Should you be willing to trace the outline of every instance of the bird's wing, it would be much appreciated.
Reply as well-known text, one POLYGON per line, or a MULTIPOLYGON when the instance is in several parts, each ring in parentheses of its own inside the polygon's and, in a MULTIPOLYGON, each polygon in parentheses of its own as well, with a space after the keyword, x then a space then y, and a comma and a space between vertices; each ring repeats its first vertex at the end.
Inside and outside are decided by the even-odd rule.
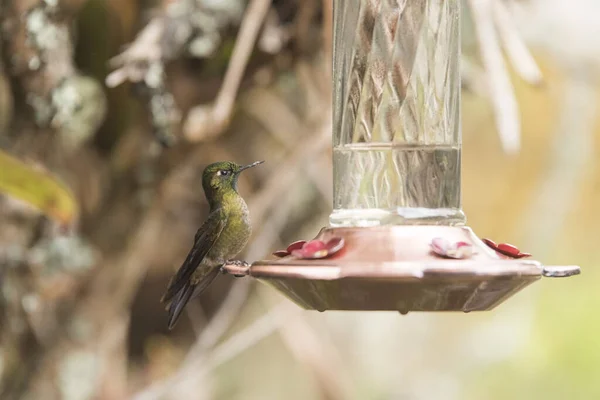
POLYGON ((211 249, 225 227, 227 220, 221 209, 218 209, 211 212, 206 220, 196 233, 193 246, 184 262, 170 282, 166 292, 161 301, 166 303, 170 300, 184 287, 207 254, 211 249))

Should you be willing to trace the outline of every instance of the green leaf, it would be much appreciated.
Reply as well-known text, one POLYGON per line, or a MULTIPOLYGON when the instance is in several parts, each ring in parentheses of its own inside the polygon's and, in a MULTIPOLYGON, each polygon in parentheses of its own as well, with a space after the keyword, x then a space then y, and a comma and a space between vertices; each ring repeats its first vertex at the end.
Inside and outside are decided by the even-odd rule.
POLYGON ((0 193, 15 197, 36 207, 46 215, 68 225, 77 218, 79 212, 77 203, 70 189, 57 178, 46 171, 27 164, 16 158, 0 150, 0 193))

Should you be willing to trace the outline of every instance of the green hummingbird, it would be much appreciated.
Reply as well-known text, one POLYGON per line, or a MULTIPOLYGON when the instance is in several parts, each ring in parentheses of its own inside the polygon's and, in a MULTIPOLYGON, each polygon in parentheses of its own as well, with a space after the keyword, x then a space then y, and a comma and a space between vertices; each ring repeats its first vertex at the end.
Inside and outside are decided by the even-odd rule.
POLYGON ((251 235, 251 228, 248 208, 244 200, 237 192, 238 177, 242 171, 260 164, 265 161, 258 161, 245 166, 241 166, 232 162, 219 162, 208 165, 203 172, 202 183, 206 198, 210 207, 210 212, 206 220, 196 233, 193 246, 182 265, 177 272, 171 279, 161 302, 168 303, 168 312, 169 316, 168 325, 169 330, 174 327, 184 308, 191 298, 198 296, 211 284, 218 275, 223 265, 227 263, 238 264, 246 264, 240 261, 232 260, 246 245, 251 235))

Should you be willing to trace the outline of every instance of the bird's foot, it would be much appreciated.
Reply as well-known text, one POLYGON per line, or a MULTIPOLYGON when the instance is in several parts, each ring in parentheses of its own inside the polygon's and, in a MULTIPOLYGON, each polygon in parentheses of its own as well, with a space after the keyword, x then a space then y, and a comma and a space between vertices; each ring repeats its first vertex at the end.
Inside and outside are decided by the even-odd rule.
POLYGON ((242 260, 227 260, 225 264, 230 265, 241 266, 245 267, 249 267, 251 265, 247 262, 242 260))
POLYGON ((251 265, 245 261, 237 260, 227 260, 220 269, 223 274, 231 274, 235 277, 241 277, 245 276, 249 273, 247 272, 251 265))

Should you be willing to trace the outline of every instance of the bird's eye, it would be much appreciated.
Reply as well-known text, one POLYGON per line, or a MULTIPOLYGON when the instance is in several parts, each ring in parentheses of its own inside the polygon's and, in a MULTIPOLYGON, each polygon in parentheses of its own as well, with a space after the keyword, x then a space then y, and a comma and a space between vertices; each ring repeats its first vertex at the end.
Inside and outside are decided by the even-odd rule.
POLYGON ((231 173, 230 172, 229 170, 220 170, 219 172, 218 170, 218 175, 223 176, 227 176, 231 173))

